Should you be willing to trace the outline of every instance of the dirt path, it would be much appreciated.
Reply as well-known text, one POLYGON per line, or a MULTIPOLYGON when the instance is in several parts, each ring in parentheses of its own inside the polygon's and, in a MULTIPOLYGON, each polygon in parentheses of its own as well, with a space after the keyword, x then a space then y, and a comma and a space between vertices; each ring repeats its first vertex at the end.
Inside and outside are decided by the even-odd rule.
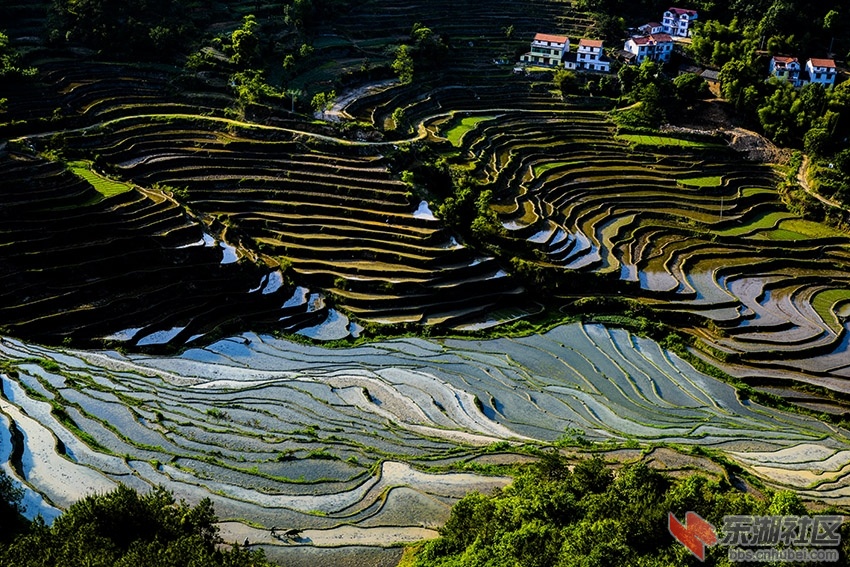
POLYGON ((807 194, 818 200, 822 203, 830 207, 842 210, 848 210, 845 206, 838 202, 827 198, 815 192, 808 183, 806 174, 810 163, 810 157, 804 154, 803 162, 797 174, 797 180, 799 184, 807 194))
POLYGON ((352 116, 347 113, 345 109, 352 103, 362 97, 377 93, 387 89, 399 83, 398 79, 392 79, 375 83, 371 83, 344 93, 336 99, 332 107, 322 116, 320 112, 313 115, 317 118, 323 118, 328 121, 335 122, 339 122, 345 119, 352 119, 352 116))

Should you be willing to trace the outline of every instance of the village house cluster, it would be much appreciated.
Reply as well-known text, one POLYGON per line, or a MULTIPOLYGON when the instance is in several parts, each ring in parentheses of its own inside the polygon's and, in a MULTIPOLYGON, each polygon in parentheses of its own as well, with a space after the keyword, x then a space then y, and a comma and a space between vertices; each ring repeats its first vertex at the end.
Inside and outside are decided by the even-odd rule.
MULTIPOLYGON (((640 64, 647 60, 659 63, 669 62, 673 53, 676 38, 688 38, 692 33, 692 23, 699 18, 696 10, 671 7, 664 12, 661 22, 649 22, 638 27, 635 34, 628 38, 616 57, 628 64, 640 64)), ((603 41, 581 38, 575 51, 571 51, 570 40, 568 36, 539 33, 533 37, 529 51, 520 57, 521 63, 565 68, 569 70, 608 73, 610 69, 611 60, 603 53, 603 41)), ((797 88, 809 83, 818 83, 826 87, 834 85, 837 75, 836 63, 831 59, 810 58, 803 67, 797 58, 777 55, 770 59, 769 76, 788 81, 797 88)), ((716 81, 717 72, 701 70, 705 79, 716 81)))
POLYGON ((603 41, 584 38, 580 39, 575 53, 570 50, 570 39, 566 36, 537 33, 531 43, 530 51, 520 57, 520 61, 524 63, 552 66, 562 66, 568 70, 593 71, 606 73, 610 71, 610 59, 603 54, 603 41))
POLYGON ((769 71, 770 76, 787 81, 797 87, 810 83, 819 83, 826 87, 834 85, 837 75, 835 61, 831 59, 810 58, 802 69, 797 57, 777 56, 770 58, 769 71))
MULTIPOLYGON (((529 51, 520 57, 520 63, 550 66, 562 66, 568 70, 601 72, 606 73, 610 71, 610 60, 603 52, 603 44, 602 40, 580 39, 576 51, 571 51, 568 36, 539 33, 533 37, 529 51)), ((623 49, 627 62, 640 64, 647 59, 658 62, 668 62, 673 52, 673 37, 688 37, 691 33, 691 23, 699 17, 696 11, 670 7, 662 16, 662 23, 651 22, 637 28, 640 33, 631 37, 627 40, 623 49)))

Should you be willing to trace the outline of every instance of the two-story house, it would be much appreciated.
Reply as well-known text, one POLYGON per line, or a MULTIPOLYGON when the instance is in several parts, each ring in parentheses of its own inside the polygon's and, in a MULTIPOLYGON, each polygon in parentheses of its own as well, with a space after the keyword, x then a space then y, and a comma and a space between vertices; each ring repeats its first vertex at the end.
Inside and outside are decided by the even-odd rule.
POLYGON ((559 66, 562 62, 565 54, 569 52, 570 46, 569 38, 566 36, 538 33, 534 37, 531 43, 530 51, 520 57, 520 61, 527 63, 551 66, 559 66))
POLYGON ((647 59, 657 62, 665 62, 669 61, 673 51, 673 39, 669 34, 663 33, 640 36, 635 36, 626 41, 623 50, 631 53, 635 56, 634 60, 638 65, 647 59))
POLYGON ((672 36, 687 37, 690 35, 690 23, 698 18, 698 14, 695 10, 691 10, 671 7, 664 13, 662 21, 662 31, 672 36))
POLYGON ((571 70, 605 72, 610 72, 610 60, 603 54, 603 41, 583 38, 579 42, 577 51, 574 53, 567 53, 564 58, 564 68, 571 70))
POLYGON ((797 87, 801 86, 802 82, 800 78, 800 65, 797 57, 777 56, 773 56, 770 61, 769 68, 770 75, 779 79, 787 81, 797 87))
POLYGON ((825 88, 834 85, 837 74, 836 66, 834 60, 830 59, 822 59, 812 58, 807 61, 805 68, 807 72, 809 82, 822 84, 825 88))

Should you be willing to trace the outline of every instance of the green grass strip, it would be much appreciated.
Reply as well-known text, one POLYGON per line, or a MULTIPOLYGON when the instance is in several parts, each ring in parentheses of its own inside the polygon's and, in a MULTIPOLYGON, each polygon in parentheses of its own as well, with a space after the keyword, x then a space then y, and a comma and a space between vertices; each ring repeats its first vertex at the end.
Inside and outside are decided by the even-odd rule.
POLYGON ((695 177, 680 179, 680 182, 684 185, 696 187, 716 187, 721 185, 722 181, 721 176, 706 176, 702 177, 695 177))
POLYGON ((834 321, 833 310, 837 304, 850 301, 850 289, 831 289, 816 294, 812 300, 812 305, 816 312, 824 321, 829 322, 834 321))
POLYGON ((455 146, 459 146, 462 136, 474 128, 480 123, 495 118, 494 116, 470 116, 462 119, 454 126, 445 133, 445 137, 455 146))
POLYGON ((91 169, 91 162, 83 161, 75 161, 67 164, 70 171, 76 175, 84 179, 89 183, 105 198, 107 198, 127 192, 132 190, 132 186, 128 184, 111 180, 97 174, 91 169))
POLYGON ((668 146, 702 148, 712 148, 721 147, 719 143, 691 140, 671 136, 661 135, 629 134, 621 134, 616 136, 616 139, 639 145, 655 147, 663 147, 668 146))

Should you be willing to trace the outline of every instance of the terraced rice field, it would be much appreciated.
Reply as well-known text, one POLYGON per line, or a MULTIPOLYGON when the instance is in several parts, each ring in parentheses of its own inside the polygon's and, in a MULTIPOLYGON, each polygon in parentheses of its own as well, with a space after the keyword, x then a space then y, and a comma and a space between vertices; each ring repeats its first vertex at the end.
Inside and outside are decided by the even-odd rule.
MULTIPOLYGON (((386 84, 346 100, 337 114, 374 125, 374 131, 349 131, 271 106, 235 119, 233 95, 220 77, 177 76, 174 70, 66 59, 40 61, 40 81, 12 94, 0 143, 0 323, 9 338, 0 341, 0 464, 28 487, 29 512, 51 516, 87 492, 124 482, 141 489, 160 483, 190 501, 212 497, 231 540, 260 542, 272 553, 297 553, 302 565, 315 564, 326 548, 352 544, 367 564, 387 545, 434 536, 453 502, 470 490, 488 491, 509 481, 445 469, 469 461, 499 456, 483 451, 497 443, 541 445, 580 429, 588 440, 708 446, 719 449, 770 484, 842 505, 850 503, 848 433, 818 421, 757 406, 645 339, 598 325, 570 325, 533 337, 474 341, 401 338, 339 351, 300 345, 264 334, 268 329, 327 341, 359 335, 370 322, 474 330, 539 312, 544 306, 510 274, 510 259, 476 251, 433 215, 434 208, 392 170, 394 154, 416 144, 444 152, 497 196, 493 207, 508 235, 501 243, 579 282, 545 301, 552 310, 598 294, 622 295, 650 305, 654 314, 713 348, 716 362, 733 374, 761 382, 792 378, 847 392, 850 238, 788 214, 776 194, 777 176, 769 166, 742 161, 721 143, 666 135, 619 137, 604 111, 611 101, 557 99, 543 86, 492 62, 526 41, 507 41, 505 27, 524 39, 539 31, 585 36, 593 23, 567 2, 535 0, 520 14, 514 2, 373 0, 360 4, 314 46, 320 56, 352 45, 359 57, 386 58, 386 47, 407 38, 415 21, 451 38, 452 61, 415 85, 386 84), (410 134, 382 131, 402 109, 410 134), (299 540, 274 538, 270 527, 302 528, 299 540), (91 350, 47 348, 69 339, 91 350)), ((839 411, 826 400, 770 385, 809 409, 839 411)), ((314 69, 305 81, 318 85, 350 60, 314 69)))
POLYGON ((722 449, 771 485, 793 488, 813 497, 846 504, 850 501, 850 447, 846 433, 813 419, 785 413, 740 400, 732 388, 697 371, 651 341, 599 325, 574 324, 526 338, 481 341, 401 339, 348 349, 328 350, 249 333, 169 357, 50 349, 9 339, 0 342, 0 358, 3 362, 0 443, 6 470, 29 486, 31 511, 66 505, 88 492, 123 482, 142 489, 159 483, 187 499, 212 498, 229 534, 240 541, 246 537, 280 551, 300 542, 274 539, 271 526, 303 529, 300 544, 321 547, 349 544, 368 548, 433 536, 453 501, 472 489, 487 491, 508 481, 504 478, 426 471, 425 466, 444 466, 473 459, 485 446, 504 441, 514 444, 553 442, 567 431, 581 430, 588 440, 677 443, 722 449))
MULTIPOLYGON (((498 120, 479 123, 460 140, 479 177, 497 191, 498 201, 494 206, 512 240, 524 242, 546 258, 545 264, 560 266, 569 271, 594 273, 606 277, 605 294, 614 289, 655 307, 669 323, 690 331, 717 351, 731 372, 755 380, 786 378, 809 382, 848 392, 845 379, 850 376, 847 325, 842 302, 812 304, 812 298, 827 292, 842 296, 850 291, 848 264, 850 240, 847 235, 798 218, 786 210, 773 189, 779 181, 771 167, 746 162, 714 143, 664 136, 665 143, 644 141, 640 149, 629 148, 623 136, 615 136, 614 127, 601 112, 572 110, 532 111, 523 109, 500 114, 498 120)), ((581 298, 593 292, 577 288, 572 298, 581 298)))

